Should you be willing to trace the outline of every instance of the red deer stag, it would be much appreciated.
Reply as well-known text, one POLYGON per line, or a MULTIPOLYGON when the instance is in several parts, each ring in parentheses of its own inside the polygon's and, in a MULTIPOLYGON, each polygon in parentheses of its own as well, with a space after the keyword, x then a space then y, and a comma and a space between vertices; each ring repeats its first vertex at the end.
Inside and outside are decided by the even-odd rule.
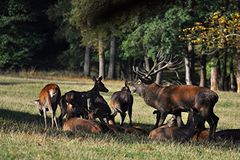
POLYGON ((119 112, 121 116, 120 126, 121 125, 122 127, 126 114, 125 112, 128 111, 129 121, 131 122, 129 123, 132 127, 132 114, 133 96, 132 97, 131 92, 127 84, 127 82, 125 82, 125 86, 121 89, 121 91, 114 92, 112 96, 109 104, 112 109, 113 107, 114 113, 112 113, 116 115, 117 112, 119 112))
POLYGON ((48 84, 42 89, 40 93, 39 98, 38 100, 35 100, 35 104, 36 104, 38 108, 40 113, 44 118, 45 125, 45 129, 47 129, 47 122, 46 115, 46 111, 49 111, 51 113, 52 123, 52 128, 54 125, 54 121, 58 130, 58 126, 57 121, 55 115, 55 113, 61 97, 61 94, 59 86, 56 84, 48 84))
MULTIPOLYGON (((181 112, 187 112, 192 108, 198 111, 201 115, 205 121, 207 121, 210 127, 210 132, 209 139, 215 138, 214 136, 219 118, 213 113, 214 106, 218 100, 218 95, 211 90, 207 88, 190 85, 178 85, 162 86, 157 84, 153 81, 152 77, 162 70, 167 68, 171 70, 176 69, 176 65, 180 65, 176 61, 172 63, 172 56, 168 62, 166 62, 164 57, 163 59, 159 52, 155 60, 154 65, 147 73, 143 72, 144 71, 137 70, 133 66, 133 70, 138 76, 140 80, 129 82, 129 85, 134 88, 132 90, 136 92, 144 99, 145 103, 158 110, 159 112, 155 126, 161 126, 166 118, 167 114, 173 114, 177 117, 178 126, 180 127, 182 123, 181 112)), ((202 128, 204 124, 203 122, 202 128)))

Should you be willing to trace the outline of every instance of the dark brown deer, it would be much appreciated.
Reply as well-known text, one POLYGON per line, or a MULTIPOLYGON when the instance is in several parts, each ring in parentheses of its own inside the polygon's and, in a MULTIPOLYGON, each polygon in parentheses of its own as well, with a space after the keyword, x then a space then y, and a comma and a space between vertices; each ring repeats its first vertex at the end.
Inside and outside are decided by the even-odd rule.
POLYGON ((103 92, 108 92, 108 90, 102 82, 102 77, 99 77, 97 80, 94 76, 93 80, 94 82, 94 86, 91 90, 84 92, 75 91, 73 90, 66 93, 61 97, 60 105, 61 111, 61 113, 59 117, 60 122, 62 122, 64 116, 67 114, 66 118, 68 119, 72 117, 78 117, 82 116, 83 118, 87 118, 88 112, 89 110, 87 100, 89 99, 90 95, 96 95, 102 99, 102 98, 99 93, 100 91, 103 92))
POLYGON ((189 122, 186 126, 180 127, 174 127, 162 126, 155 129, 150 132, 149 137, 151 139, 164 140, 173 139, 171 140, 183 141, 187 141, 191 139, 193 137, 197 127, 198 123, 202 123, 202 118, 195 110, 194 112, 192 108, 189 114, 190 117, 189 122))
MULTIPOLYGON (((234 142, 240 142, 240 129, 225 129, 227 130, 222 130, 218 131, 215 133, 215 137, 216 139, 225 140, 232 140, 234 142)), ((209 129, 207 129, 200 131, 196 132, 196 133, 192 138, 193 141, 206 140, 208 140, 209 133, 209 129)))
POLYGON ((129 123, 132 127, 132 113, 133 97, 129 88, 127 84, 127 82, 125 82, 125 86, 121 89, 121 91, 114 92, 112 96, 109 104, 112 109, 114 110, 114 113, 112 114, 120 113, 121 117, 120 125, 122 126, 123 125, 126 114, 125 112, 127 111, 128 113, 130 123, 129 123))
POLYGON ((156 125, 154 126, 161 126, 166 118, 167 114, 173 114, 176 116, 179 128, 182 125, 181 112, 186 112, 190 110, 190 108, 196 109, 201 115, 205 121, 207 121, 210 127, 210 132, 209 139, 215 138, 214 136, 219 118, 213 113, 214 106, 218 100, 218 95, 211 90, 207 88, 190 85, 178 85, 162 86, 155 83, 152 79, 152 77, 162 70, 167 68, 171 70, 176 69, 176 65, 180 65, 176 62, 172 62, 172 58, 167 62, 165 62, 165 59, 161 57, 159 52, 156 58, 154 65, 148 73, 138 70, 134 68, 134 72, 138 75, 139 79, 138 81, 129 82, 130 86, 132 86, 134 91, 136 92, 144 99, 145 103, 158 110, 160 114, 157 118, 156 125))
POLYGON ((87 100, 89 109, 88 114, 88 118, 92 120, 96 120, 98 118, 102 123, 115 124, 115 119, 114 121, 115 116, 114 113, 113 115, 109 106, 105 100, 102 96, 98 94, 94 94, 90 93, 87 100))
POLYGON ((41 91, 39 95, 39 99, 34 101, 37 106, 41 115, 42 116, 44 117, 45 127, 46 130, 47 128, 47 124, 46 111, 49 111, 51 114, 52 124, 52 128, 54 125, 54 121, 58 130, 58 126, 57 121, 55 115, 55 113, 61 97, 61 92, 59 86, 56 84, 47 84, 41 91))

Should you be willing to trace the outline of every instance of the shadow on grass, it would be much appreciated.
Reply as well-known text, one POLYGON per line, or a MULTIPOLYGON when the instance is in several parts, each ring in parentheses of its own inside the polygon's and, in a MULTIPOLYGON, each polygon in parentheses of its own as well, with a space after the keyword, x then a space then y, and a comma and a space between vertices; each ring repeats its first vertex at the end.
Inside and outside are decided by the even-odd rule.
MULTIPOLYGON (((158 142, 153 140, 149 140, 146 135, 138 136, 140 135, 128 134, 94 134, 83 132, 78 132, 74 133, 70 132, 65 132, 61 130, 51 129, 50 126, 50 118, 46 119, 48 120, 48 125, 49 129, 46 131, 44 130, 43 119, 40 115, 23 112, 4 109, 0 109, 0 130, 4 132, 5 133, 14 132, 32 134, 43 134, 43 136, 54 137, 58 137, 70 139, 75 139, 75 138, 84 140, 89 138, 98 141, 111 139, 120 143, 127 144, 133 144, 141 142, 142 143, 154 143, 158 142)), ((217 146, 223 148, 232 148, 236 146, 239 147, 240 143, 234 144, 233 145, 230 140, 230 142, 210 142, 212 143, 205 142, 199 142, 193 143, 189 142, 190 144, 194 146, 206 146, 206 143, 211 147, 212 146, 217 146)), ((149 132, 155 126, 150 124, 134 123, 133 126, 141 127, 142 128, 149 132)), ((238 132, 239 133, 235 133, 240 135, 239 130, 233 130, 238 132)), ((167 143, 171 143, 174 141, 168 141, 170 142, 166 142, 167 143)), ((160 145, 165 142, 160 142, 159 143, 160 145)), ((123 125, 128 127, 128 124, 123 125)), ((179 142, 175 142, 173 143, 177 143, 179 142)))

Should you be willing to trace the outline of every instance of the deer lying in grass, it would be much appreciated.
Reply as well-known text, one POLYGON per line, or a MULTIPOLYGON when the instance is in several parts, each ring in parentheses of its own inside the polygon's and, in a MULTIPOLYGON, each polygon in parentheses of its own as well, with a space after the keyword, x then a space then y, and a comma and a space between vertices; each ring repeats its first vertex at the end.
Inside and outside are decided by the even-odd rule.
POLYGON ((102 127, 97 123, 91 120, 84 119, 78 118, 72 118, 64 122, 63 129, 65 131, 69 131, 73 132, 78 131, 82 131, 92 133, 102 133, 102 127))
POLYGON ((170 139, 180 141, 186 141, 191 139, 195 132, 195 129, 198 124, 199 123, 203 123, 200 121, 203 121, 202 117, 195 111, 191 110, 189 114, 190 118, 191 117, 189 122, 187 126, 179 127, 169 127, 165 126, 163 127, 159 127, 155 129, 150 132, 149 137, 150 139, 165 140, 166 140, 170 139))
POLYGON ((91 90, 84 92, 75 91, 73 90, 68 92, 64 94, 61 98, 60 104, 61 112, 60 117, 59 115, 59 120, 62 122, 64 116, 67 114, 66 118, 68 119, 72 117, 78 117, 82 116, 83 118, 87 118, 88 113, 89 109, 88 105, 87 100, 91 94, 95 95, 101 99, 103 99, 103 98, 99 93, 100 91, 104 92, 108 92, 108 90, 102 82, 101 83, 102 77, 99 77, 97 80, 94 76, 93 80, 94 82, 94 86, 91 90))
POLYGON ((133 96, 132 97, 131 92, 127 84, 127 82, 125 82, 125 86, 121 89, 121 91, 114 92, 112 96, 109 104, 110 106, 114 111, 114 113, 112 114, 116 115, 118 111, 119 114, 120 112, 121 118, 120 124, 121 126, 123 125, 126 114, 125 112, 128 111, 129 121, 131 122, 129 123, 132 127, 132 114, 133 96))
POLYGON ((148 135, 149 133, 145 130, 139 127, 132 127, 134 126, 128 127, 120 126, 116 125, 108 124, 105 126, 113 133, 118 134, 122 134, 126 133, 127 134, 142 135, 148 135))
POLYGON ((38 108, 40 113, 44 118, 45 125, 45 129, 47 129, 47 124, 46 111, 49 111, 51 114, 52 124, 52 128, 54 125, 54 121, 58 130, 58 126, 56 118, 55 113, 61 97, 61 92, 59 86, 56 84, 47 84, 41 91, 39 95, 39 99, 37 100, 35 100, 35 104, 36 104, 38 108))
MULTIPOLYGON (((172 62, 172 57, 167 63, 164 58, 160 56, 160 51, 155 60, 154 65, 147 73, 133 68, 133 70, 138 76, 140 80, 129 82, 129 85, 134 89, 132 90, 136 92, 144 99, 145 103, 159 111, 159 115, 156 121, 155 127, 159 127, 162 126, 165 119, 168 114, 173 114, 177 117, 178 126, 181 127, 182 125, 181 112, 188 112, 191 108, 197 110, 205 121, 207 121, 210 127, 209 139, 214 139, 214 134, 216 130, 219 118, 214 114, 213 109, 218 100, 218 95, 214 92, 207 88, 190 85, 177 85, 163 86, 159 85, 154 82, 153 78, 156 74, 162 70, 167 68, 171 70, 175 70, 180 64, 176 62, 172 62)), ((200 126, 204 129, 204 122, 200 126)))
MULTIPOLYGON (((216 140, 222 139, 223 140, 232 140, 234 142, 239 141, 240 143, 240 129, 228 129, 224 130, 221 130, 216 132, 215 135, 216 140)), ((195 134, 192 138, 193 141, 206 140, 208 139, 209 133, 209 129, 205 129, 205 130, 200 131, 195 134)))

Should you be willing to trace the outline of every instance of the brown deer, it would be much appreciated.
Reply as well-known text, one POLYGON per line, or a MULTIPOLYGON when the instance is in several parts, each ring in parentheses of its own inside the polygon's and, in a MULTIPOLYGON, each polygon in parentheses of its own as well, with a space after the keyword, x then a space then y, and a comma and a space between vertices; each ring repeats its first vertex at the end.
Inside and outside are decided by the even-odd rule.
MULTIPOLYGON (((216 139, 231 140, 234 142, 239 141, 240 143, 240 129, 225 129, 227 130, 222 130, 218 131, 215 133, 215 137, 216 139)), ((205 129, 205 130, 200 131, 195 134, 192 138, 193 141, 206 140, 208 139, 209 133, 209 129, 205 129)))
POLYGON ((122 126, 123 125, 126 114, 125 112, 128 111, 129 121, 131 122, 129 123, 132 127, 132 114, 133 96, 132 97, 131 92, 127 84, 127 82, 125 82, 125 86, 121 89, 121 91, 114 92, 112 96, 109 104, 110 106, 114 111, 114 113, 112 114, 117 115, 115 114, 120 113, 121 117, 120 125, 122 126))
MULTIPOLYGON (((159 117, 158 115, 155 127, 162 125, 168 113, 169 114, 173 114, 176 116, 179 128, 182 125, 181 112, 187 112, 192 108, 196 110, 200 113, 204 120, 208 122, 210 127, 210 132, 209 139, 215 138, 214 136, 219 118, 213 113, 214 106, 218 100, 218 95, 213 91, 207 88, 190 85, 178 85, 162 86, 155 83, 152 79, 152 77, 162 70, 167 68, 171 70, 176 69, 179 64, 176 61, 172 63, 172 58, 167 62, 161 57, 159 52, 155 60, 154 65, 147 73, 133 68, 133 70, 138 76, 140 80, 129 82, 129 85, 133 87, 133 91, 137 92, 140 96, 144 99, 145 103, 158 110, 159 112, 159 117)), ((204 123, 200 125, 203 129, 204 123)))
POLYGON ((191 139, 193 137, 197 127, 198 123, 202 123, 201 121, 203 120, 201 116, 197 112, 192 109, 191 110, 189 114, 190 117, 189 122, 186 126, 180 127, 169 127, 165 126, 159 127, 155 129, 150 132, 149 137, 150 139, 165 140, 171 139, 172 140, 183 141, 187 141, 191 139))
POLYGON ((63 129, 65 131, 69 131, 73 132, 77 131, 81 131, 93 133, 102 133, 102 129, 100 125, 97 123, 91 120, 84 119, 78 118, 70 118, 70 119, 64 122, 63 129))
POLYGON ((108 92, 108 90, 102 82, 102 77, 100 77, 97 79, 94 77, 93 76, 94 86, 91 90, 84 92, 75 91, 73 90, 66 93, 61 97, 60 105, 61 111, 61 113, 59 117, 60 122, 62 122, 64 116, 67 114, 67 119, 71 118, 72 117, 78 117, 82 116, 83 118, 87 118, 88 112, 89 111, 88 100, 91 95, 99 97, 100 99, 104 99, 103 98, 99 93, 100 91, 104 92, 108 92))
POLYGON ((52 128, 54 125, 54 121, 58 130, 58 126, 56 118, 55 113, 61 97, 61 92, 59 86, 56 84, 47 84, 41 91, 38 100, 35 100, 35 104, 36 104, 38 108, 40 113, 44 118, 45 125, 45 129, 47 129, 47 122, 46 115, 46 111, 49 111, 51 114, 52 124, 52 128))

